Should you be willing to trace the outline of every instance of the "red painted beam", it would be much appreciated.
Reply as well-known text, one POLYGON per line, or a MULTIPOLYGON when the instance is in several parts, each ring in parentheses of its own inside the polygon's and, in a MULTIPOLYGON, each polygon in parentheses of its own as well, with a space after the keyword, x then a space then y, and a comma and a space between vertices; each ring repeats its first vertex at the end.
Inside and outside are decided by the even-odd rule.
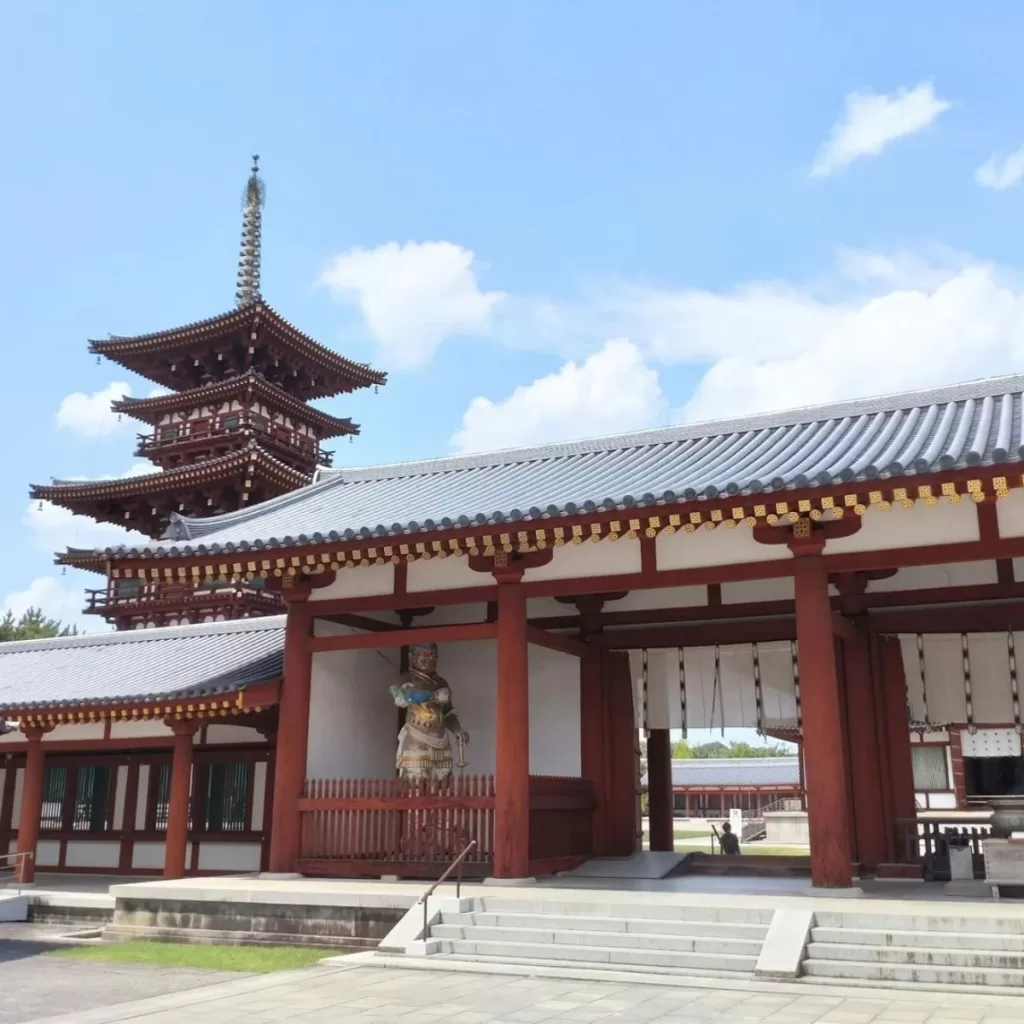
POLYGON ((883 612, 871 612, 868 617, 868 625, 872 632, 889 634, 910 633, 1004 632, 1009 629, 1024 629, 1024 602, 1015 601, 989 605, 958 607, 898 610, 883 612))
POLYGON ((443 643, 491 639, 497 636, 497 624, 483 622, 448 625, 428 626, 377 633, 366 633, 341 636, 326 636, 309 638, 306 649, 313 653, 334 651, 370 649, 389 647, 399 647, 421 643, 443 643))
POLYGON ((637 628, 606 631, 594 636, 591 641, 604 648, 616 649, 701 646, 724 644, 763 642, 796 639, 795 621, 791 618, 755 619, 715 623, 685 624, 652 628, 637 628))
POLYGON ((577 657, 583 657, 588 649, 587 644, 573 637, 549 632, 536 627, 528 626, 526 631, 527 643, 577 657))

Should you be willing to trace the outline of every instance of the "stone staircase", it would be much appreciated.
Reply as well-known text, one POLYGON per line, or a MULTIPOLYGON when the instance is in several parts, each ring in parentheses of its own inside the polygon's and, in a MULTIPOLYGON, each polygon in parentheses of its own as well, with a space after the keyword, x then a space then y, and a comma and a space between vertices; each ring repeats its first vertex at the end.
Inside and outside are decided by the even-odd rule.
POLYGON ((997 916, 994 907, 991 916, 922 916, 852 913, 816 913, 802 973, 810 980, 869 983, 888 982, 1021 988, 1024 984, 1024 917, 997 916))
POLYGON ((727 977, 752 976, 771 921, 773 911, 741 908, 683 907, 652 903, 620 904, 532 901, 517 899, 483 898, 463 902, 458 913, 442 911, 439 921, 432 924, 426 950, 434 956, 448 959, 598 968, 651 973, 677 973, 727 977))

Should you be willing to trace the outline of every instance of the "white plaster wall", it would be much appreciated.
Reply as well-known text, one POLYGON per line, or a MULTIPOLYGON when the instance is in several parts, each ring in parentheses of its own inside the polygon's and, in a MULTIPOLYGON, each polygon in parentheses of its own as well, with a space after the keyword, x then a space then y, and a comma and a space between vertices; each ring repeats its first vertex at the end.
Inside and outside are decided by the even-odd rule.
POLYGON ((1017 537, 1024 536, 1024 490, 1017 488, 1013 488, 1007 497, 996 502, 997 520, 999 532, 1002 537, 1017 537))
POLYGON ((65 865, 69 868, 118 868, 120 852, 120 843, 116 841, 76 840, 68 840, 65 858, 65 865))
POLYGON ((580 661, 575 657, 531 645, 529 652, 529 683, 530 773, 536 775, 579 776, 581 769, 580 734, 580 661))
POLYGON ((722 604, 728 604, 784 600, 794 600, 795 594, 794 577, 786 576, 776 578, 722 583, 721 588, 722 604))
POLYGON ((861 529, 856 533, 847 537, 828 541, 825 550, 827 555, 862 551, 975 541, 979 539, 979 531, 976 504, 967 498, 953 504, 941 498, 933 507, 918 501, 910 510, 894 504, 888 512, 869 506, 861 518, 861 529))
POLYGON ((439 590, 448 590, 491 585, 493 578, 489 575, 471 570, 467 557, 449 556, 444 558, 435 557, 428 560, 418 560, 408 564, 407 571, 407 591, 412 592, 439 590))
MULTIPOLYGON (((311 702, 307 754, 307 778, 332 778, 389 777, 393 776, 398 717, 387 688, 397 682, 398 650, 388 649, 379 653, 371 650, 314 653, 312 661, 311 702)), ((331 623, 317 622, 317 635, 345 635, 354 631, 331 623)))
POLYGON ((9 744, 17 744, 25 741, 24 735, 17 726, 10 732, 0 735, 0 745, 9 744))
POLYGON ((89 739, 102 739, 105 732, 105 724, 101 722, 90 723, 58 725, 54 729, 43 736, 43 744, 59 741, 89 739))
MULTIPOLYGON (((314 654, 307 773, 308 777, 393 777, 398 715, 387 689, 398 681, 398 654, 388 650, 386 660, 373 651, 314 654)), ((579 661, 573 657, 531 645, 529 652, 530 692, 530 770, 535 774, 578 775, 580 768, 579 705, 579 661)), ((439 654, 439 671, 451 686, 453 703, 462 725, 470 733, 466 771, 472 774, 493 774, 495 763, 496 644, 492 641, 441 644, 439 654)))
POLYGON ((416 617, 412 624, 417 627, 427 625, 442 625, 485 621, 487 612, 487 605, 483 603, 444 605, 437 606, 428 615, 416 617))
POLYGON ((527 609, 527 614, 530 619, 545 617, 572 615, 577 613, 574 605, 563 603, 551 597, 541 597, 539 598, 528 598, 526 603, 527 609))
POLYGON ((149 781, 150 765, 140 765, 138 783, 138 799, 135 810, 135 830, 140 831, 145 830, 146 818, 146 806, 149 790, 149 781))
POLYGON ((220 724, 213 724, 206 729, 206 743, 211 744, 228 744, 239 743, 252 744, 265 744, 265 739, 259 731, 251 727, 220 724))
POLYGON ((553 548, 553 559, 547 565, 526 569, 523 578, 525 582, 636 573, 641 572, 641 553, 639 540, 620 539, 614 542, 605 539, 595 544, 585 539, 581 544, 569 544, 553 548))
POLYGON ((656 540, 657 564, 660 570, 736 564, 790 559, 792 555, 785 544, 764 545, 755 541, 752 530, 744 524, 733 528, 720 526, 713 530, 699 529, 691 533, 680 531, 673 534, 660 533, 656 540))
MULTIPOLYGON (((604 603, 603 612, 620 611, 649 610, 663 608, 690 607, 699 607, 707 605, 707 586, 671 587, 632 591, 622 598, 604 603)), ((572 606, 567 606, 570 613, 574 610, 572 606)))
POLYGON ((250 827, 252 831, 261 831, 264 826, 264 812, 268 771, 268 766, 266 762, 257 762, 255 765, 254 774, 252 812, 250 827))
POLYGON ((162 871, 164 866, 165 852, 165 845, 162 841, 158 842, 134 842, 132 864, 133 868, 143 870, 162 871))
POLYGON ((59 856, 60 842, 57 840, 41 840, 37 843, 36 858, 36 864, 38 868, 55 867, 59 864, 59 856))
POLYGON ((868 592, 893 592, 922 589, 932 589, 993 583, 998 582, 997 568, 995 561, 980 561, 900 568, 892 577, 869 581, 867 586, 868 592))
POLYGON ((121 739, 147 736, 163 736, 169 739, 173 735, 171 730, 161 720, 143 721, 128 721, 111 723, 111 738, 121 739))
POLYGON ((331 585, 317 590, 313 590, 310 598, 312 602, 343 598, 384 595, 394 593, 394 566, 389 563, 384 565, 359 566, 339 571, 335 580, 331 585))
POLYGON ((261 849, 259 843, 202 842, 199 849, 198 866, 200 870, 214 870, 229 873, 251 872, 260 870, 261 849))

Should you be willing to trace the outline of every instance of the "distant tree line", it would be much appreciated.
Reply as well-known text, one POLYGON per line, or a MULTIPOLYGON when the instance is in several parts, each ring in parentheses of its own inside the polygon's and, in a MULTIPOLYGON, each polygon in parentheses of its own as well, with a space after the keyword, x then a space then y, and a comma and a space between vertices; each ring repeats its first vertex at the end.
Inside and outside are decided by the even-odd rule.
POLYGON ((7 642, 77 635, 78 631, 74 625, 63 625, 59 620, 46 617, 40 608, 29 607, 18 619, 9 610, 0 621, 0 642, 7 642))
POLYGON ((794 751, 781 744, 754 745, 744 741, 735 741, 729 742, 715 741, 691 746, 686 740, 679 740, 672 745, 672 757, 678 759, 694 758, 699 759, 724 758, 761 758, 793 756, 794 751))

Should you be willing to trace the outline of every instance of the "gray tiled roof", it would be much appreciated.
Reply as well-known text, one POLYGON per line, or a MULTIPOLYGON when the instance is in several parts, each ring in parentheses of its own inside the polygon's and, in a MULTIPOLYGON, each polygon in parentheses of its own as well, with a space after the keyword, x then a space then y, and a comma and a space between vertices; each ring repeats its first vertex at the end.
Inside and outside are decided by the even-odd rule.
POLYGON ((799 759, 795 757, 765 757, 748 759, 732 758, 709 759, 691 758, 671 761, 673 785, 677 787, 731 787, 736 786, 765 787, 799 787, 799 759))
POLYGON ((285 616, 86 635, 51 639, 0 643, 0 709, 89 704, 200 696, 239 691, 249 685, 281 678, 285 616))
POLYGON ((110 548, 110 555, 186 555, 399 535, 450 527, 550 519, 597 509, 627 508, 920 474, 968 466, 1018 462, 1022 456, 1022 396, 1024 376, 1007 376, 935 389, 744 418, 652 430, 613 437, 362 469, 324 470, 316 483, 253 508, 206 519, 174 519, 164 541, 151 546, 110 548))

